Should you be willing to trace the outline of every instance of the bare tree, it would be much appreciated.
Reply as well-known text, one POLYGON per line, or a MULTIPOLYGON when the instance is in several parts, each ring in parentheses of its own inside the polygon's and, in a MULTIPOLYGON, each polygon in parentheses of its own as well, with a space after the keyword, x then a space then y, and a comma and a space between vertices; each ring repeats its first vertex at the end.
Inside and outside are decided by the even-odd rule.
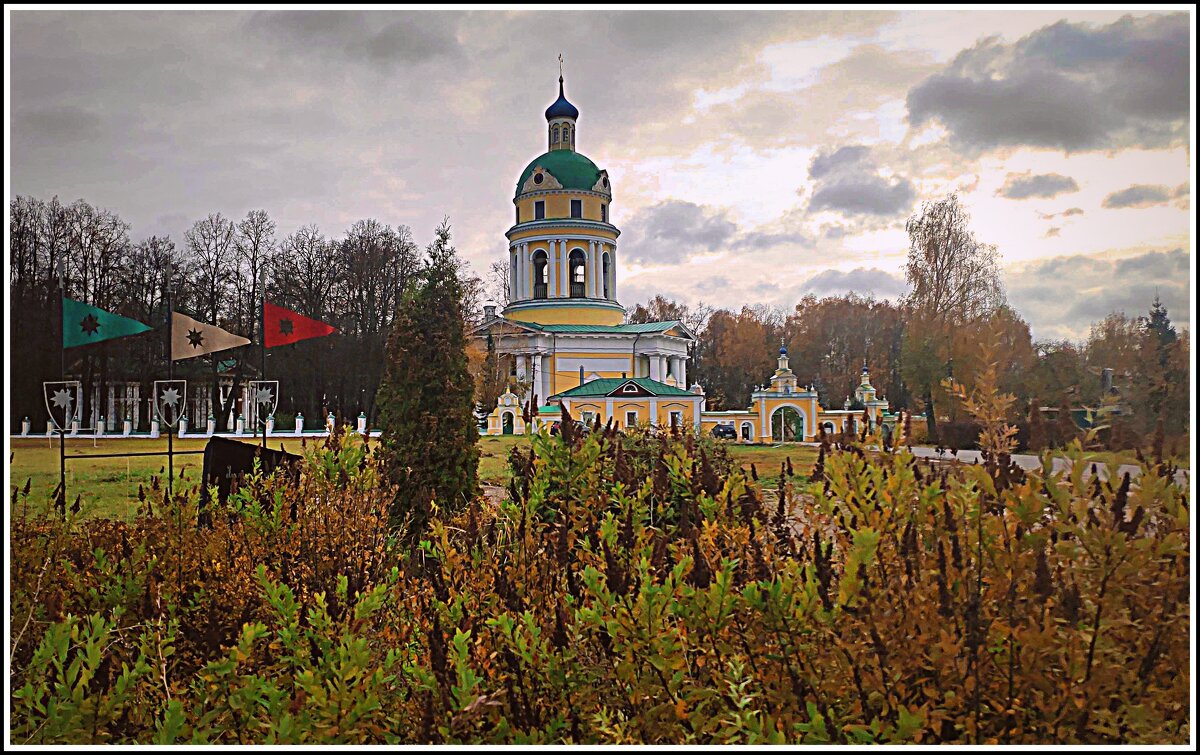
POLYGON ((911 289, 906 302, 923 318, 954 325, 988 315, 1006 301, 999 276, 997 247, 979 242, 968 227, 970 217, 954 193, 941 200, 923 203, 921 211, 908 220, 905 226, 911 242, 905 273, 911 289))
POLYGON ((507 307, 510 302, 511 278, 511 268, 507 256, 503 259, 495 261, 489 266, 486 281, 486 297, 497 303, 502 308, 507 307))
POLYGON ((281 303, 309 317, 320 319, 326 317, 331 311, 333 294, 341 274, 338 268, 339 257, 335 253, 334 244, 323 235, 315 225, 306 225, 285 238, 280 244, 279 252, 273 259, 271 282, 272 295, 279 298, 281 303))
MULTIPOLYGON (((228 325, 227 316, 232 314, 231 302, 237 262, 234 223, 217 212, 194 224, 185 234, 185 252, 187 256, 190 295, 185 295, 184 300, 189 302, 200 319, 219 325, 228 325)), ((215 407, 218 427, 230 428, 236 393, 231 391, 227 401, 222 401, 218 376, 221 357, 220 353, 210 355, 211 406, 215 407)))
POLYGON ((990 315, 1006 301, 999 276, 997 248, 978 241, 969 228, 969 215, 954 193, 941 200, 923 203, 921 210, 907 221, 906 228, 911 242, 905 276, 911 289, 906 301, 910 314, 902 359, 907 383, 924 400, 930 439, 937 440, 937 420, 934 404, 934 391, 951 369, 950 343, 953 329, 990 315))

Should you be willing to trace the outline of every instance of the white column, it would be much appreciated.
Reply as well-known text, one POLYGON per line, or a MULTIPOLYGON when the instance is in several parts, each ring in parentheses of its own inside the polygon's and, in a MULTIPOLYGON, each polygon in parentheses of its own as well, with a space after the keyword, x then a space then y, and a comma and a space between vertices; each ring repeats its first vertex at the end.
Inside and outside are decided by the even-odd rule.
POLYGON ((769 442, 770 429, 767 423, 766 404, 765 399, 759 399, 760 413, 760 424, 759 429, 761 442, 769 442))
POLYGON ((570 267, 567 249, 567 239, 559 239, 561 259, 561 271, 560 276, 561 280, 560 295, 564 297, 568 297, 570 293, 570 267))
POLYGON ((531 396, 536 393, 538 397, 538 404, 544 404, 546 396, 544 395, 542 360, 541 355, 536 353, 530 356, 531 364, 531 386, 530 390, 531 396))
POLYGON ((518 279, 519 297, 521 300, 532 298, 532 291, 530 281, 530 264, 529 244, 526 242, 519 245, 518 250, 518 258, 520 262, 520 276, 518 279))
POLYGON ((600 252, 601 248, 599 240, 593 245, 592 256, 592 270, 593 274, 592 295, 597 299, 604 299, 604 265, 600 264, 600 252))
POLYGON ((656 358, 659 360, 659 372, 660 376, 659 380, 665 381, 666 377, 667 369, 667 357, 664 355, 660 355, 656 358))
POLYGON ((661 370, 660 372, 661 363, 658 356, 651 354, 649 357, 649 378, 660 382, 662 378, 661 370))
POLYGON ((520 298, 518 293, 519 271, 519 251, 510 245, 510 270, 509 297, 510 301, 514 301, 520 298))
POLYGON ((687 357, 679 357, 676 376, 679 381, 680 388, 688 389, 687 378, 687 357))
POLYGON ((595 249, 596 245, 594 241, 589 240, 588 245, 586 261, 585 290, 585 295, 592 298, 595 298, 595 261, 596 253, 595 249))
POLYGON ((589 277, 590 296, 593 298, 601 298, 603 288, 600 283, 600 276, 602 269, 599 258, 599 245, 594 241, 590 242, 589 259, 591 270, 589 277))
POLYGON ((616 260, 616 248, 614 244, 609 250, 610 256, 610 263, 609 298, 615 301, 617 300, 616 279, 616 271, 617 267, 616 260))
POLYGON ((524 381, 527 376, 527 357, 524 353, 515 355, 516 367, 516 375, 518 379, 524 381))
POLYGON ((554 391, 554 383, 551 368, 550 355, 544 354, 539 357, 542 363, 542 383, 543 389, 541 395, 541 402, 543 406, 554 391))

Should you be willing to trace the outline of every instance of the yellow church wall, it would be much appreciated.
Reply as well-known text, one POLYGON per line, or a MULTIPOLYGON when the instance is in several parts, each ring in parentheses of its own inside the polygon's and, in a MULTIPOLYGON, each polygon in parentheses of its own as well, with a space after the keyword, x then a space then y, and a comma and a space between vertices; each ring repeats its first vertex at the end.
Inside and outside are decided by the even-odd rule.
POLYGON ((620 427, 625 428, 629 426, 627 422, 627 412, 635 412, 637 416, 634 424, 644 424, 648 422, 648 403, 643 403, 628 401, 615 401, 613 408, 615 417, 614 422, 619 424, 620 427))
POLYGON ((579 420, 583 420, 583 412, 590 412, 599 416, 602 424, 607 422, 605 403, 602 401, 582 400, 569 402, 569 410, 572 416, 579 420))
POLYGON ((758 419, 757 416, 749 412, 734 414, 723 414, 719 417, 705 417, 702 412, 701 421, 701 427, 703 432, 710 433, 715 426, 722 424, 733 424, 738 431, 740 436, 740 426, 743 421, 749 421, 754 422, 758 419))
POLYGON ((681 411, 681 428, 692 428, 695 422, 694 402, 671 401, 660 398, 658 402, 657 424, 662 427, 670 427, 670 413, 674 411, 681 411))
MULTIPOLYGON (((570 202, 573 198, 582 200, 582 219, 602 222, 601 204, 610 204, 610 199, 586 194, 537 194, 524 196, 516 201, 521 223, 534 221, 534 202, 539 201, 545 201, 545 219, 570 219, 570 202)), ((515 239, 522 231, 518 232, 509 238, 515 239)))
POLYGON ((625 318, 619 309, 600 307, 590 307, 586 305, 575 305, 573 306, 541 306, 524 309, 518 308, 505 312, 505 317, 512 320, 546 325, 551 324, 601 325, 620 325, 625 318))

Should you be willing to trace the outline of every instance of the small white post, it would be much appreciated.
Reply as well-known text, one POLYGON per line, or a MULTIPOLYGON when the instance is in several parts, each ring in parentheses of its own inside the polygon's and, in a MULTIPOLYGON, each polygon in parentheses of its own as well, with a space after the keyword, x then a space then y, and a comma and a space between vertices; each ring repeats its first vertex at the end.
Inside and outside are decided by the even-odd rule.
POLYGON ((188 428, 188 420, 186 416, 180 417, 179 423, 178 436, 181 437, 185 434, 188 428))
POLYGON ((295 435, 300 436, 303 432, 304 418, 301 412, 296 414, 295 421, 295 435))
POLYGON ((104 435, 106 430, 106 424, 105 417, 101 415, 98 422, 96 426, 95 435, 99 437, 104 435))
POLYGON ((244 432, 245 420, 243 415, 239 414, 236 420, 236 435, 242 435, 244 432))
POLYGON ((22 422, 22 426, 21 435, 26 437, 29 433, 31 428, 31 423, 28 417, 25 417, 22 422))
POLYGON ((123 422, 122 433, 123 436, 129 436, 132 431, 132 418, 126 417, 123 422))
POLYGON ((361 412, 357 419, 357 432, 361 434, 366 434, 367 418, 365 412, 361 412))
POLYGON ((214 416, 210 414, 207 419, 207 423, 206 432, 207 436, 211 437, 215 433, 216 427, 216 421, 214 416))
POLYGON ((52 421, 48 419, 47 424, 46 434, 48 437, 54 435, 54 425, 52 421))
POLYGON ((272 435, 274 432, 275 422, 275 418, 273 414, 268 416, 266 424, 266 435, 272 435))
POLYGON ((160 422, 158 418, 154 418, 151 422, 150 427, 150 437, 155 439, 160 437, 160 422))
POLYGON ((70 435, 77 435, 80 428, 80 424, 79 419, 73 419, 71 423, 70 435))
POLYGON ((331 412, 327 415, 326 422, 326 429, 328 433, 332 434, 334 430, 336 419, 333 413, 331 412))

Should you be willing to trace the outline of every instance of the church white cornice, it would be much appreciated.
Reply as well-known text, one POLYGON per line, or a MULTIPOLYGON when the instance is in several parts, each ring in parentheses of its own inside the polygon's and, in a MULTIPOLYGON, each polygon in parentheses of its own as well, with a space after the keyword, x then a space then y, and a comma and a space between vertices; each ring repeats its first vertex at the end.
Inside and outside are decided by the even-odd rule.
POLYGON ((591 196, 597 197, 609 201, 613 200, 611 194, 599 191, 580 189, 571 189, 563 188, 560 183, 559 187, 551 188, 540 188, 535 191, 524 191, 518 195, 512 200, 514 204, 532 197, 538 197, 552 195, 591 196))
MULTIPOLYGON (((559 219, 548 219, 523 222, 510 227, 505 235, 510 239, 514 233, 532 230, 573 229, 599 230, 608 232, 619 237, 621 231, 611 224, 583 219, 575 218, 563 218, 559 219)), ((595 236, 591 238, 612 243, 612 238, 595 236)), ((524 241, 531 239, 520 239, 524 241)))

